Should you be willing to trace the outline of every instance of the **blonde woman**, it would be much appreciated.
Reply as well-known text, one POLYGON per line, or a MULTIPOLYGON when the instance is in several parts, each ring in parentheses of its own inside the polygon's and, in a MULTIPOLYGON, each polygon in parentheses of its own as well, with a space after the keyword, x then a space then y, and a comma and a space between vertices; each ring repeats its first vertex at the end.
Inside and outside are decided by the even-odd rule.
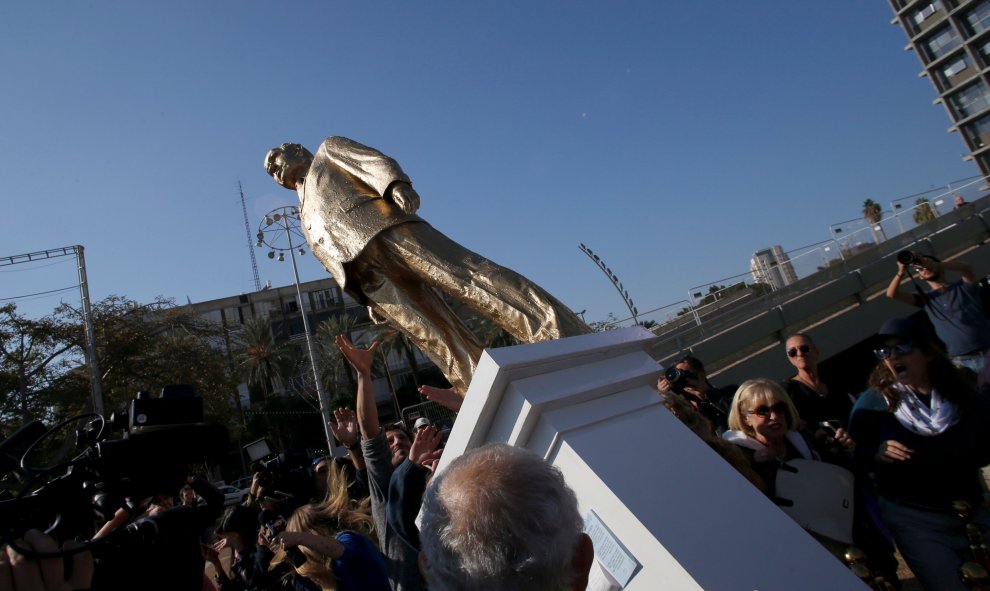
POLYGON ((286 531, 278 536, 279 549, 272 561, 272 567, 289 559, 289 551, 296 547, 307 560, 294 566, 296 574, 320 586, 323 591, 390 591, 385 562, 380 552, 372 540, 376 537, 370 512, 370 500, 366 498, 359 502, 350 499, 347 490, 347 482, 339 467, 331 462, 327 496, 321 503, 305 505, 296 510, 288 520, 286 531))
POLYGON ((728 420, 729 430, 723 434, 723 439, 739 447, 748 459, 751 467, 761 478, 764 485, 762 489, 770 498, 774 498, 776 474, 780 463, 792 459, 820 459, 808 440, 797 430, 800 420, 798 413, 787 393, 779 383, 766 379, 752 379, 741 384, 734 396, 728 420))
POLYGON ((774 498, 776 475, 780 463, 795 459, 823 460, 829 463, 844 464, 848 453, 856 447, 848 434, 841 428, 836 431, 831 441, 833 449, 815 449, 809 437, 799 430, 800 416, 789 396, 779 383, 766 379, 755 379, 744 382, 737 391, 734 397, 728 421, 729 429, 722 438, 741 448, 750 461, 750 465, 764 481, 764 490, 770 498, 774 498))

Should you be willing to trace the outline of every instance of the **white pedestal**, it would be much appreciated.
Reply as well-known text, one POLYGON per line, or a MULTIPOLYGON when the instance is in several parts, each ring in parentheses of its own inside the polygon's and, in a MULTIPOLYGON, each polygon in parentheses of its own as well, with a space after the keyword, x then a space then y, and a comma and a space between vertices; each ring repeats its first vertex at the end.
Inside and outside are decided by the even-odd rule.
POLYGON ((611 533, 597 549, 616 542, 638 565, 630 578, 618 576, 620 588, 635 591, 665 589, 827 591, 867 588, 849 571, 664 408, 654 387, 661 369, 647 353, 654 335, 638 327, 488 351, 483 355, 447 445, 440 468, 466 451, 496 441, 531 449, 560 468, 577 495, 582 515, 594 514, 611 533))

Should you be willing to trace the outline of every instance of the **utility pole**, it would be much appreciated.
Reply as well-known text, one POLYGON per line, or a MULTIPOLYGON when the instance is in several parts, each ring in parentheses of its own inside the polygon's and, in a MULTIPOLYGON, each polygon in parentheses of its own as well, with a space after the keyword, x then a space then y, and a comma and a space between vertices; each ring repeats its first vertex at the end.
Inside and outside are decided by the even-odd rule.
POLYGON ((79 245, 65 247, 30 253, 5 257, 0 257, 0 266, 12 265, 66 256, 75 256, 77 260, 78 283, 80 287, 82 315, 86 338, 85 354, 91 375, 91 389, 93 412, 102 416, 104 412, 101 377, 98 367, 94 332, 88 287, 83 246, 79 245))

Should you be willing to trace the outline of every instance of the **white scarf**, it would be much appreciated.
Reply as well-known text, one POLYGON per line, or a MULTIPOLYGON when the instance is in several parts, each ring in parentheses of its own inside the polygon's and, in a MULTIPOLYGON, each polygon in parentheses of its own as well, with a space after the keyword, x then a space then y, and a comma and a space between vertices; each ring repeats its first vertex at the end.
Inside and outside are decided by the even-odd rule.
MULTIPOLYGON (((754 450, 754 458, 757 463, 762 463, 778 459, 774 451, 765 446, 754 438, 747 435, 743 431, 729 430, 723 433, 722 438, 738 446, 754 450)), ((786 431, 785 437, 804 459, 819 460, 818 454, 813 451, 802 436, 796 431, 786 431)))
POLYGON ((933 388, 931 392, 931 401, 930 407, 921 402, 913 390, 900 383, 895 383, 893 387, 900 393, 900 401, 895 411, 894 415, 903 426, 916 434, 929 437, 938 435, 960 421, 957 404, 946 400, 933 388))

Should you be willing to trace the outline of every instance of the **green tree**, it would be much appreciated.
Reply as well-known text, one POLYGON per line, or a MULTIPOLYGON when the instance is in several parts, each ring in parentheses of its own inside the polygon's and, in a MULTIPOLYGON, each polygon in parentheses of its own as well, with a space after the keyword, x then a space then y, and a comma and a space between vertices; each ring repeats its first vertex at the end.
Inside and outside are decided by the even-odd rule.
POLYGON ((520 342, 508 332, 499 326, 489 318, 480 316, 473 319, 471 327, 484 348, 493 348, 516 345, 520 342))
MULTIPOLYGON (((94 327, 106 409, 124 408, 138 391, 157 393, 163 386, 171 384, 191 384, 202 398, 206 415, 216 421, 229 426, 238 425, 236 395, 237 376, 225 353, 223 328, 202 318, 189 309, 176 307, 171 299, 159 298, 148 304, 141 304, 121 296, 111 296, 93 306, 94 327)), ((79 322, 79 311, 64 305, 58 312, 79 322)))
POLYGON ((260 315, 249 318, 243 323, 237 336, 240 343, 238 354, 238 362, 243 377, 249 385, 261 389, 263 395, 266 396, 279 390, 283 380, 291 375, 299 357, 292 346, 285 343, 276 343, 270 319, 260 315))
POLYGON ((332 407, 352 405, 355 399, 357 387, 356 380, 347 361, 340 352, 335 343, 336 335, 346 335, 353 340, 357 322, 354 317, 346 313, 341 313, 321 322, 318 326, 315 337, 315 346, 322 383, 326 387, 330 397, 332 407))
POLYGON ((618 318, 610 311, 604 320, 591 322, 589 325, 593 332, 602 332, 618 328, 618 318))
POLYGON ((0 424, 18 426, 34 419, 51 420, 55 401, 52 397, 52 386, 76 362, 72 353, 79 343, 74 327, 53 316, 32 320, 17 314, 15 304, 0 306, 0 424))
POLYGON ((934 220, 937 216, 934 208, 928 199, 921 197, 915 201, 913 217, 914 222, 918 225, 921 225, 934 220))

